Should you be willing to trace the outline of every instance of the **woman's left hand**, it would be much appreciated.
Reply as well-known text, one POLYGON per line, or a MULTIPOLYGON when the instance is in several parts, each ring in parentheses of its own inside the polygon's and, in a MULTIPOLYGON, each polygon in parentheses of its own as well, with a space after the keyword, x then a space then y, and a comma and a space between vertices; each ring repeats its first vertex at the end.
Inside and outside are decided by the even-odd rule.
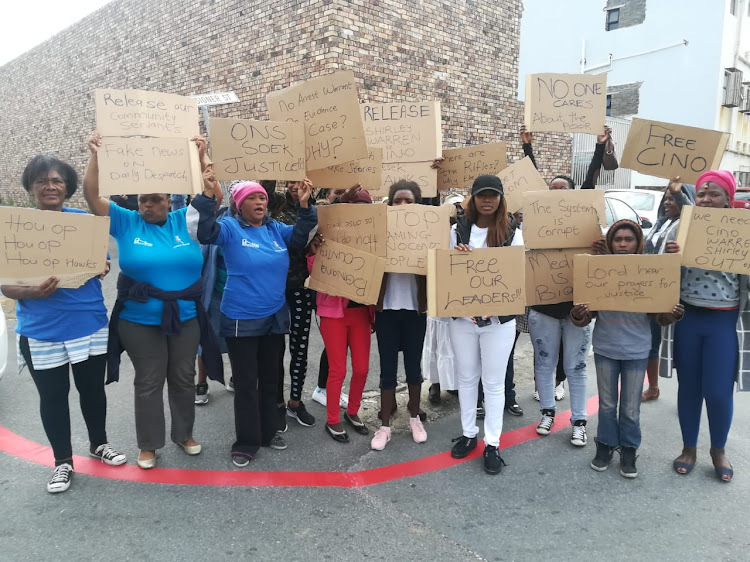
POLYGON ((99 276, 99 280, 103 280, 110 271, 111 267, 111 260, 107 258, 106 263, 105 270, 99 276))
POLYGON ((595 255, 606 255, 610 254, 605 238, 601 238, 597 240, 592 244, 592 253, 595 255))
POLYGON ((465 244, 456 244, 454 248, 456 250, 464 252, 471 252, 472 248, 469 246, 465 244))
POLYGON ((680 247, 678 243, 674 241, 671 241, 666 243, 665 248, 665 253, 669 253, 670 254, 675 253, 679 253, 680 251, 680 247))
POLYGON ((315 256, 318 250, 325 240, 320 234, 316 234, 313 238, 308 246, 308 253, 315 256))
POLYGON ((190 140, 195 142, 198 148, 199 152, 199 158, 203 169, 204 167, 204 161, 207 157, 206 153, 207 149, 207 142, 205 138, 201 137, 192 137, 190 140))
POLYGON ((203 185, 203 192, 206 197, 212 197, 215 195, 216 181, 215 173, 213 169, 213 163, 211 163, 206 166, 202 173, 203 185))
POLYGON ((444 159, 441 155, 441 157, 436 158, 432 161, 431 168, 433 169, 440 170, 444 159))
POLYGON ((306 176, 302 183, 298 188, 298 200, 301 208, 307 208, 312 191, 313 187, 312 183, 306 176))

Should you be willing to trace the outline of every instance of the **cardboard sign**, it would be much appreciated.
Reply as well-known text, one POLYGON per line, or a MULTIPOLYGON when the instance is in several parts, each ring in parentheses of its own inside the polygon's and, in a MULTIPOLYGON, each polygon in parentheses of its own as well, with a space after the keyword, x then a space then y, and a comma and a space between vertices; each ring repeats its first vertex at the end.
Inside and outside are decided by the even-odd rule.
POLYGON ((360 105, 362 119, 364 123, 368 146, 380 147, 384 149, 384 162, 413 162, 432 161, 441 156, 442 148, 440 102, 428 102, 366 103, 360 105))
POLYGON ((353 72, 349 71, 342 71, 310 80, 282 90, 269 93, 266 98, 269 114, 272 121, 292 121, 304 124, 306 151, 306 171, 317 170, 359 159, 368 157, 367 143, 361 118, 357 90, 353 72))
POLYGON ((359 184, 372 195, 381 191, 382 181, 382 148, 369 148, 368 157, 318 170, 308 172, 307 176, 315 186, 336 189, 347 189, 354 185, 359 184))
POLYGON ((585 254, 574 256, 574 303, 586 303, 590 310, 601 310, 650 313, 670 312, 679 303, 680 291, 680 264, 681 258, 679 254, 643 255, 614 255, 594 256, 585 254))
POLYGON ((497 174, 502 183, 508 212, 514 213, 523 207, 523 194, 527 192, 536 191, 542 191, 547 189, 547 185, 543 178, 534 165, 529 157, 524 158, 512 164, 497 174))
POLYGON ((387 196, 391 185, 401 180, 412 181, 416 182, 420 188, 423 199, 424 198, 437 196, 437 170, 432 168, 433 160, 422 162, 392 163, 383 163, 382 168, 382 182, 381 189, 374 194, 371 192, 372 196, 387 196))
POLYGON ((82 213, 48 211, 0 206, 0 237, 2 241, 2 251, 0 255, 0 284, 11 285, 37 286, 52 276, 60 278, 59 288, 77 288, 91 278, 104 272, 106 265, 107 250, 109 239, 109 217, 98 217, 82 213))
POLYGON ((387 206, 387 241, 386 272, 410 273, 422 275, 427 275, 427 257, 429 249, 450 249, 450 215, 451 209, 445 206, 437 207, 415 204, 387 206))
POLYGON ((694 184, 700 175, 706 171, 718 169, 729 139, 728 133, 667 123, 633 118, 620 163, 624 167, 653 176, 670 179, 679 175, 682 181, 694 184))
POLYGON ((188 138, 199 135, 198 112, 198 105, 195 99, 178 95, 147 91, 135 90, 95 89, 94 93, 97 131, 103 136, 141 136, 183 138, 188 138))
POLYGON ((506 146, 504 142, 486 144, 442 151, 444 160, 438 173, 438 189, 462 188, 471 186, 476 177, 483 174, 497 175, 502 170, 507 167, 506 146))
POLYGON ((606 73, 596 75, 564 74, 539 74, 527 75, 525 97, 525 125, 529 131, 580 133, 601 134, 605 125, 607 88, 606 83, 606 73))
POLYGON ((193 194, 201 192, 203 188, 201 171, 197 147, 194 142, 184 138, 173 138, 103 137, 98 153, 100 196, 124 194, 171 193, 193 194))
POLYGON ((565 249, 531 250, 526 251, 526 305, 530 306, 552 304, 573 301, 574 263, 574 256, 578 254, 587 254, 591 248, 579 248, 577 249, 565 249))
POLYGON ((427 281, 428 303, 428 315, 436 317, 463 317, 523 314, 525 309, 525 281, 524 250, 522 246, 510 247, 476 249, 470 252, 464 252, 453 250, 430 250, 428 256, 428 277, 427 281))
POLYGON ((311 289, 333 296, 344 297, 362 304, 373 305, 377 303, 384 273, 384 260, 371 254, 326 239, 317 252, 313 266, 307 285, 311 289))
POLYGON ((698 267, 704 269, 740 274, 750 274, 750 213, 743 209, 708 208, 683 205, 676 242, 680 245, 682 257, 682 265, 698 267))
POLYGON ((337 204, 318 207, 318 231, 324 239, 332 241, 384 258, 386 253, 387 206, 380 204, 337 204))
POLYGON ((241 179, 301 181, 305 176, 305 145, 304 128, 301 123, 295 123, 226 119, 211 119, 211 154, 217 180, 226 181, 241 179))
POLYGON ((549 190, 523 193, 524 220, 523 231, 525 247, 530 249, 573 248, 590 247, 593 242, 603 236, 600 224, 605 224, 605 213, 604 192, 600 190, 549 190))

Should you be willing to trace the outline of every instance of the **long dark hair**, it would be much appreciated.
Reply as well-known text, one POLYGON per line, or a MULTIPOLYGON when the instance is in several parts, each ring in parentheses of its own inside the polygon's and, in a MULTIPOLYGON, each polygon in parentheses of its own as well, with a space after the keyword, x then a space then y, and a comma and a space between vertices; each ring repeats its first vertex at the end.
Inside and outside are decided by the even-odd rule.
MULTIPOLYGON (((510 234, 510 222, 507 210, 507 204, 504 195, 500 194, 500 202, 498 208, 495 213, 494 218, 488 229, 487 242, 487 247, 500 247, 504 245, 510 234)), ((479 213, 476 207, 474 195, 472 196, 465 211, 465 215, 471 224, 475 224, 479 216, 479 213)))

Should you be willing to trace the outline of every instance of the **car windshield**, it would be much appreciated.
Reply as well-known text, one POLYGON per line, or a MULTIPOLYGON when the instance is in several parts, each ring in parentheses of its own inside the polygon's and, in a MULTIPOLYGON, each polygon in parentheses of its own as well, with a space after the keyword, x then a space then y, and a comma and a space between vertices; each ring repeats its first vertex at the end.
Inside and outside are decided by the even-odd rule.
POLYGON ((649 211, 653 210, 655 202, 655 194, 635 192, 619 191, 611 193, 613 196, 629 204, 633 209, 641 211, 649 211))
POLYGON ((750 200, 750 191, 737 191, 735 197, 736 200, 741 200, 746 201, 750 200))
POLYGON ((620 200, 612 198, 607 198, 609 204, 607 208, 607 224, 610 225, 619 220, 624 219, 628 219, 633 221, 639 223, 639 218, 633 209, 620 200))

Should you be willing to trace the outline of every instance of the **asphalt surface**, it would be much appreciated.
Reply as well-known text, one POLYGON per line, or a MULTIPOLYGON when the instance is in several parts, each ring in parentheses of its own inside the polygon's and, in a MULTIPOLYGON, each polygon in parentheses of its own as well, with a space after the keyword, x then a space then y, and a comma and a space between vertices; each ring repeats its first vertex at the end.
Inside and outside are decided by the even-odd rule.
MULTIPOLYGON (((498 477, 484 474, 480 458, 413 476, 399 476, 417 466, 417 472, 444 463, 452 438, 461 434, 456 398, 444 393, 442 405, 433 408, 426 399, 428 443, 416 445, 406 430, 405 393, 401 392, 392 441, 382 453, 369 450, 369 439, 352 433, 349 445, 336 444, 323 432, 324 409, 309 399, 317 378, 317 362, 323 344, 315 328, 310 346, 311 363, 303 399, 319 422, 309 429, 290 419, 286 451, 263 449, 246 470, 232 467, 228 453, 233 437, 232 395, 217 383, 211 383, 210 403, 197 409, 195 435, 205 448, 199 457, 188 457, 171 443, 159 452, 158 468, 190 469, 175 473, 199 484, 163 484, 113 479, 119 470, 144 473, 133 466, 137 453, 133 420, 132 367, 124 354, 121 382, 108 386, 108 431, 111 444, 127 453, 130 467, 95 467, 98 477, 77 473, 68 492, 51 496, 45 487, 52 468, 26 458, 52 463, 51 451, 21 444, 25 459, 6 452, 17 438, 0 438, 0 560, 255 560, 540 560, 608 559, 613 560, 747 560, 750 556, 750 537, 746 531, 746 510, 750 496, 750 448, 747 435, 749 397, 736 394, 734 422, 727 449, 737 474, 731 484, 721 484, 712 473, 705 415, 701 434, 698 465, 690 476, 677 476, 670 465, 682 448, 676 414, 676 380, 662 380, 662 397, 642 408, 643 444, 639 452, 637 479, 621 478, 616 461, 606 473, 596 473, 588 467, 595 451, 596 414, 589 420, 589 444, 583 448, 571 447, 569 426, 543 439, 522 428, 539 422, 538 404, 532 399, 531 344, 523 334, 516 349, 518 399, 526 414, 519 419, 506 415, 503 441, 517 443, 501 451, 508 465, 498 477), (320 471, 370 476, 370 470, 391 465, 384 483, 359 486, 345 475, 333 474, 334 485, 320 486, 320 471), (301 471, 292 477, 295 486, 255 486, 254 473, 267 471, 272 484, 276 471, 301 471)), ((14 352, 8 373, 0 382, 0 426, 16 435, 45 447, 47 443, 38 414, 38 395, 28 374, 16 375, 14 352)), ((74 389, 70 395, 74 454, 86 455, 88 442, 74 389)), ((367 390, 376 395, 378 380, 377 353, 374 339, 367 390)), ((377 398, 365 400, 362 416, 376 429, 377 398)), ((105 279, 106 300, 111 308, 117 268, 105 279)), ((589 358, 589 394, 596 395, 593 358, 589 358)), ((557 404, 561 414, 569 408, 568 397, 557 404)), ((8 319, 9 332, 16 322, 8 319)))

